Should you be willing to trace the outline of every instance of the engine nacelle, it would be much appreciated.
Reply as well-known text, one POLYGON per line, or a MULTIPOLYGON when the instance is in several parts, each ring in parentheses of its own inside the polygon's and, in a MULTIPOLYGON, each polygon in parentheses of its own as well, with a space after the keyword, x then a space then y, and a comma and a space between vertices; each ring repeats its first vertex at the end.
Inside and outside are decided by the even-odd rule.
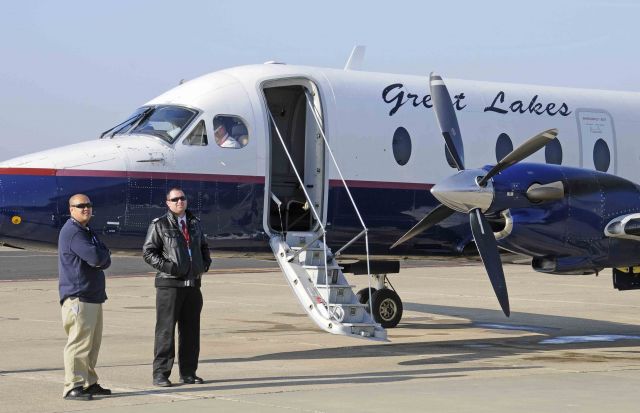
POLYGON ((555 274, 578 275, 582 275, 593 274, 601 271, 604 267, 598 267, 587 257, 535 257, 532 261, 532 268, 540 272, 555 274))
POLYGON ((591 170, 551 165, 531 164, 516 164, 494 177, 495 200, 488 212, 496 220, 504 222, 503 228, 496 234, 500 247, 533 257, 533 268, 540 272, 560 274, 591 274, 604 268, 633 266, 640 263, 640 186, 623 178, 591 170), (535 199, 529 199, 526 192, 536 185, 544 186, 546 192, 536 191, 535 199), (554 183, 554 188, 546 188, 550 183, 554 183), (562 194, 562 198, 555 197, 555 193, 562 194))

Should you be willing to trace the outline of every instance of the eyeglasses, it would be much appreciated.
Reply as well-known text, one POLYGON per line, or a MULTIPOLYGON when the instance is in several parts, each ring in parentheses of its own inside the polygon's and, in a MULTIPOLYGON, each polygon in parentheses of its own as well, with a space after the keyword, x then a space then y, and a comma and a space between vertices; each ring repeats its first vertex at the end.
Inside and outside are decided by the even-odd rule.
POLYGON ((179 201, 186 201, 186 197, 185 196, 182 196, 178 197, 171 198, 167 201, 170 201, 176 203, 179 201))
POLYGON ((92 208, 92 203, 88 202, 90 203, 83 203, 72 205, 70 206, 79 209, 92 208))

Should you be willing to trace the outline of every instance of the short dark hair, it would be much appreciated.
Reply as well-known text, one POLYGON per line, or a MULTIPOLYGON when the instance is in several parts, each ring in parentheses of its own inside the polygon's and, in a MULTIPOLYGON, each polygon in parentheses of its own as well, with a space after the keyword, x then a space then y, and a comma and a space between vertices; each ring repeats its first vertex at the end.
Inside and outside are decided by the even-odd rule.
POLYGON ((173 191, 179 191, 186 195, 182 188, 175 186, 177 187, 173 187, 167 191, 166 195, 166 199, 169 200, 170 193, 173 191))

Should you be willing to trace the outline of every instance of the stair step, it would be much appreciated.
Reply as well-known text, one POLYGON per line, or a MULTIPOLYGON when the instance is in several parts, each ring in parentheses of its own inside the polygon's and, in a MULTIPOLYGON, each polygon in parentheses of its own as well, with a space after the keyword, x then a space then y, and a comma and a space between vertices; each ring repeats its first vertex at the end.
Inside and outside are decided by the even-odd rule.
POLYGON ((375 337, 376 328, 376 324, 362 323, 343 323, 343 328, 350 330, 351 334, 357 335, 363 337, 375 337))
POLYGON ((366 305, 358 303, 350 303, 338 304, 330 303, 328 305, 329 309, 329 313, 333 315, 337 320, 343 323, 359 323, 364 321, 365 317, 365 311, 367 307, 366 305))
MULTIPOLYGON (((342 271, 342 267, 332 259, 325 263, 325 249, 320 241, 316 240, 316 235, 312 233, 304 233, 300 232, 287 237, 287 241, 291 240, 299 245, 313 241, 314 245, 302 251, 288 244, 278 235, 272 236, 270 242, 271 247, 284 275, 293 291, 307 313, 320 328, 331 333, 349 336, 354 336, 379 340, 386 340, 386 332, 379 324, 375 323, 366 310, 368 306, 359 302, 353 290, 354 286, 349 284, 342 271), (291 258, 297 251, 299 252, 295 259, 291 258)), ((327 248, 326 256, 331 257, 331 251, 327 248)))
MULTIPOLYGON (((301 264, 302 267, 309 270, 324 270, 326 266, 322 265, 311 265, 301 264)), ((340 266, 333 264, 327 264, 326 268, 329 270, 341 270, 344 268, 340 266)))
POLYGON ((332 306, 349 307, 355 307, 368 308, 369 306, 368 304, 356 303, 334 303, 332 302, 328 304, 331 308, 332 306))
POLYGON ((316 287, 323 298, 327 302, 334 304, 348 304, 352 302, 355 298, 352 288, 355 286, 346 284, 345 285, 331 284, 327 285, 321 284, 320 285, 316 285, 316 287))

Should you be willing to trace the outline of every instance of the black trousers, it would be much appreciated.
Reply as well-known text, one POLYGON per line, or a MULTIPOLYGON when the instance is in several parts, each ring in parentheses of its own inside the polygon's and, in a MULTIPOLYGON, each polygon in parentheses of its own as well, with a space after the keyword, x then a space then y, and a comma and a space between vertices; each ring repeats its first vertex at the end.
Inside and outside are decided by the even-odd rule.
POLYGON ((197 369, 200 345, 200 316, 203 304, 200 288, 194 287, 183 287, 179 288, 165 287, 156 287, 156 319, 153 368, 153 377, 169 377, 173 366, 175 355, 175 332, 176 322, 178 326, 178 359, 180 376, 194 376, 197 369))

